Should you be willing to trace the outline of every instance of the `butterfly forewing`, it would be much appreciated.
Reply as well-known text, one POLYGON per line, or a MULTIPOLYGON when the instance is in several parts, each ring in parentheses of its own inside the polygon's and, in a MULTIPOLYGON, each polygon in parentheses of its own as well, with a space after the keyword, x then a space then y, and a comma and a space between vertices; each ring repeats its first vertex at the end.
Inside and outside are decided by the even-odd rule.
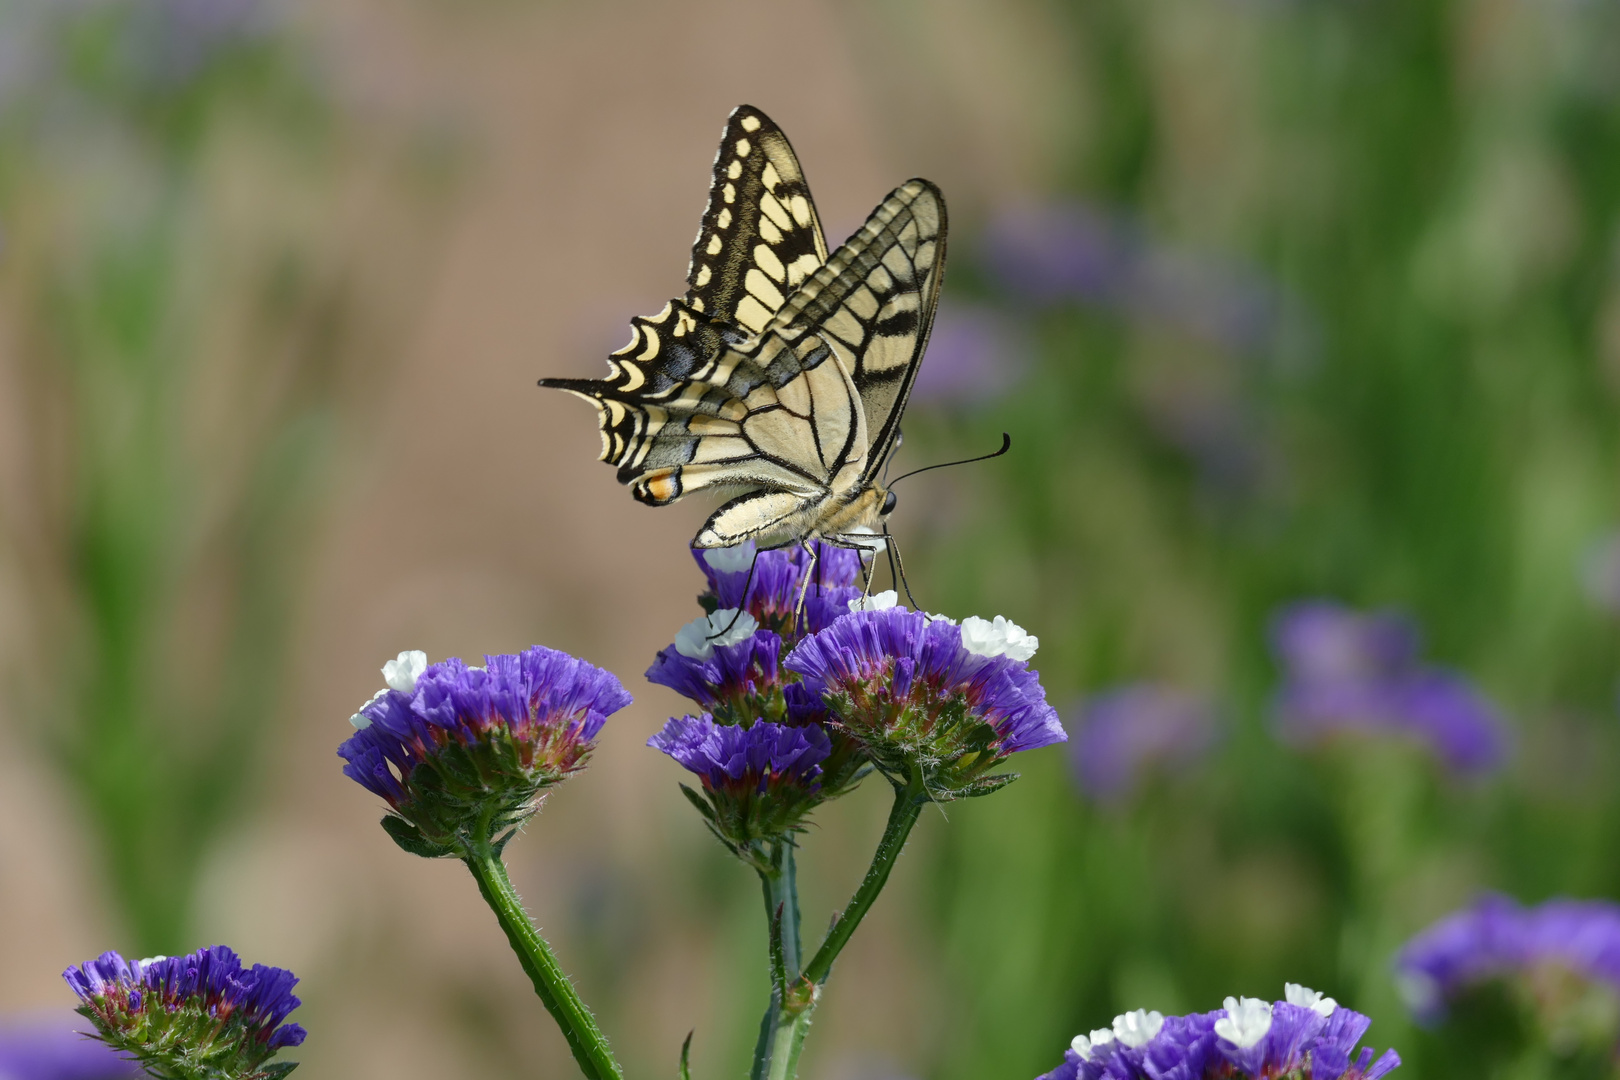
POLYGON ((827 259, 826 244, 804 174, 786 137, 766 115, 750 106, 741 106, 730 115, 715 161, 709 200, 694 246, 689 270, 687 304, 715 321, 735 324, 754 334, 762 330, 789 295, 827 259))

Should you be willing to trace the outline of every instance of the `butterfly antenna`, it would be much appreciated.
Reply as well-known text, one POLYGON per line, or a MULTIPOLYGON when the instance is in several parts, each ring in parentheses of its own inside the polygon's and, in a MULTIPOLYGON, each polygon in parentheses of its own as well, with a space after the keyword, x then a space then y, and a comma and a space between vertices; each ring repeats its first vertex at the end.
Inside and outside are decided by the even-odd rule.
POLYGON ((988 460, 1004 455, 1010 450, 1011 443, 1010 434, 1003 432, 1003 444, 997 451, 987 454, 975 457, 923 467, 904 474, 892 481, 886 482, 886 486, 891 488, 901 480, 914 475, 932 470, 988 460))
POLYGON ((761 552, 756 549, 738 604, 730 623, 724 628, 708 635, 705 640, 713 640, 727 634, 736 624, 745 608, 757 564, 761 552))
POLYGON ((903 587, 909 602, 914 610, 922 610, 915 600, 911 590, 904 570, 903 561, 893 535, 885 528, 884 536, 887 540, 887 545, 892 554, 894 566, 898 569, 899 582, 903 587))

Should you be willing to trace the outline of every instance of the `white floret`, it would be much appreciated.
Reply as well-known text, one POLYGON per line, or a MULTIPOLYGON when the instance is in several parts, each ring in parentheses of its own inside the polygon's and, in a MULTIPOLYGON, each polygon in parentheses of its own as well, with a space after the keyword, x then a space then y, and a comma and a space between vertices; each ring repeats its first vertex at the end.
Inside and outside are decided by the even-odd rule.
POLYGON ((1338 1006, 1336 1000, 1300 984, 1285 983, 1285 1000, 1290 1004, 1311 1009, 1324 1018, 1331 1016, 1338 1006))
POLYGON ((1071 1041, 1071 1047, 1081 1058, 1086 1059, 1090 1058, 1093 1052, 1101 1047, 1111 1043, 1116 1039, 1114 1033, 1110 1028, 1093 1029, 1089 1034, 1079 1034, 1071 1041))
POLYGON ((989 657, 1007 656, 1017 661, 1028 661, 1035 655, 1039 644, 1038 638, 1027 633, 1023 628, 998 614, 992 621, 973 616, 966 617, 961 623, 962 645, 969 653, 989 657))
POLYGON ((757 620, 747 612, 740 612, 736 609, 721 609, 708 616, 699 618, 685 625, 677 632, 674 643, 677 652, 690 658, 704 660, 712 656, 715 647, 735 644, 752 636, 758 628, 757 620))
POLYGON ((1272 1023, 1272 1008, 1270 1004, 1259 999, 1245 997, 1240 1000, 1229 996, 1224 1001, 1226 1015, 1215 1022, 1214 1031, 1217 1036, 1231 1043, 1240 1049, 1248 1049, 1259 1043, 1269 1031, 1272 1023))
POLYGON ((378 691, 358 711, 349 718, 350 725, 356 730, 363 730, 369 727, 373 721, 363 713, 365 709, 387 694, 388 689, 378 691))
POLYGON ((399 692, 408 694, 414 692, 418 678, 423 674, 427 665, 425 653, 420 650, 407 650, 400 653, 396 659, 386 662, 382 668, 383 677, 389 687, 399 692))
POLYGON ((896 590, 886 590, 870 596, 857 597, 849 602, 849 611, 880 611, 894 608, 899 604, 896 590))
POLYGON ((730 547, 711 548, 704 551, 703 558, 709 567, 720 573, 734 573, 748 570, 752 565, 756 553, 753 541, 746 541, 742 544, 730 547))
POLYGON ((1164 1023, 1164 1017, 1161 1012, 1139 1009, 1115 1017, 1113 1021, 1113 1032, 1116 1038, 1127 1047, 1136 1048, 1144 1045, 1158 1034, 1164 1023))

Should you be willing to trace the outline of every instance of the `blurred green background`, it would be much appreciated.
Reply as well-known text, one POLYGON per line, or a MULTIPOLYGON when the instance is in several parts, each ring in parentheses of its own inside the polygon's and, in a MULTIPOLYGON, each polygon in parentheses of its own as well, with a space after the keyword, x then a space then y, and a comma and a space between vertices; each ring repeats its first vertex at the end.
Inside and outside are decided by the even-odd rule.
MULTIPOLYGON (((1413 1028, 1389 979, 1389 953, 1412 933, 1487 887, 1520 897, 1620 897, 1617 690, 1620 492, 1620 8, 1606 0, 1168 0, 729 3, 181 0, 0 0, 0 1008, 67 1007, 57 971, 111 946, 139 956, 221 941, 302 975, 308 1076, 566 1076, 568 1058, 457 868, 409 861, 376 829, 377 806, 340 776, 334 750, 384 658, 416 646, 435 659, 547 643, 612 668, 637 695, 595 760, 511 849, 515 879, 637 1076, 670 1070, 688 1029, 700 1075, 742 1075, 766 984, 756 889, 679 799, 671 765, 640 745, 679 702, 638 675, 687 618, 701 582, 683 547, 707 509, 636 507, 600 464, 589 410, 530 388, 538 375, 597 375, 627 324, 678 292, 722 121, 742 101, 766 109, 794 139, 834 242, 904 177, 929 175, 952 200, 951 256, 939 332, 907 425, 907 466, 986 451, 1008 430, 1012 455, 908 481, 895 522, 920 602, 951 615, 1004 613, 1040 636, 1042 682, 1077 732, 1086 695, 1146 682, 1208 702, 1221 727, 1213 749, 1106 802, 1080 787, 1066 751, 1038 751, 1006 792, 926 818, 891 887, 832 980, 805 1063, 813 1080, 1028 1078, 1055 1065, 1070 1037, 1126 1009, 1199 1010, 1300 980, 1374 1016, 1370 1041, 1399 1048, 1413 1077, 1481 1076, 1447 1032, 1413 1028), (1279 606, 1313 596, 1410 612, 1426 633, 1425 657, 1468 674, 1498 705, 1514 733, 1507 763, 1479 778, 1452 776, 1420 747, 1364 740, 1313 753, 1277 741, 1266 710, 1279 677, 1265 631, 1279 606), (1081 265, 1065 288, 1016 262, 1031 245, 1081 265)), ((800 864, 811 926, 845 899, 882 825, 883 793, 865 790, 825 810, 800 864)))

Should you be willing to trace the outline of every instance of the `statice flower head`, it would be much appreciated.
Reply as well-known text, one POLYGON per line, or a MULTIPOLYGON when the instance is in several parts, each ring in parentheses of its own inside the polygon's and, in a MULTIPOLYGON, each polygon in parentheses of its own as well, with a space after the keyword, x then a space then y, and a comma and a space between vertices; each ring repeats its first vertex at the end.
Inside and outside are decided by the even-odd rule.
POLYGON ((582 768, 606 719, 632 699, 612 674, 559 651, 535 646, 521 653, 487 656, 483 667, 469 667, 457 658, 429 665, 421 653, 405 653, 383 669, 388 686, 350 719, 357 732, 339 747, 345 774, 387 801, 391 812, 382 824, 405 850, 425 856, 467 855, 493 842, 497 851, 520 825, 537 810, 545 791, 582 768))
POLYGON ((1075 1036, 1063 1063, 1038 1080, 1341 1080, 1376 1080, 1400 1065, 1399 1056, 1391 1049, 1375 1060, 1372 1048, 1356 1049, 1371 1020, 1297 984, 1287 984, 1284 1001, 1268 1002, 1259 999, 1227 997, 1221 1010, 1170 1017, 1141 1009, 1115 1018, 1111 1027, 1075 1036))
POLYGON ((1013 623, 971 618, 958 625, 945 619, 898 608, 853 611, 798 644, 783 665, 803 680, 787 688, 790 711, 799 716, 815 716, 859 741, 878 768, 898 785, 918 781, 938 801, 988 793, 1015 778, 1012 774, 990 775, 1010 754, 1066 741, 1066 736, 1028 660, 1038 642, 1013 623))
POLYGON ((674 717, 648 741, 648 745, 669 755, 700 779, 702 794, 681 785, 717 836, 741 857, 767 865, 768 857, 762 854, 762 843, 782 839, 799 829, 804 815, 820 801, 822 766, 832 750, 827 734, 819 725, 794 726, 759 720, 748 726, 717 723, 711 715, 674 717))
POLYGON ((1295 744, 1312 745, 1353 733, 1395 735, 1420 743, 1451 770, 1460 774, 1480 774, 1501 765, 1507 750, 1506 727, 1495 705, 1467 679, 1454 671, 1418 662, 1419 637, 1409 618, 1392 612, 1362 614, 1329 602, 1313 601, 1286 607, 1273 622, 1271 644, 1284 670, 1284 681, 1273 702, 1273 714, 1280 736, 1295 744))
POLYGON ((64 978, 83 1002, 77 1011, 95 1025, 99 1039, 138 1061, 154 1075, 182 1080, 269 1080, 291 1073, 297 1063, 269 1061, 281 1049, 300 1045, 306 1036, 303 1027, 283 1021, 301 1003, 291 992, 298 979, 288 970, 262 965, 244 968, 236 954, 225 946, 212 946, 186 956, 128 961, 113 951, 64 972, 64 978))
POLYGON ((1150 684, 1133 684, 1097 695, 1083 702, 1078 730, 1072 749, 1074 765, 1082 793, 1099 803, 1117 805, 1126 801, 1144 775, 1157 769, 1177 771, 1202 758, 1212 748, 1218 732, 1215 710, 1204 700, 1167 687, 1150 684))
POLYGON ((1445 917, 1407 942, 1395 957, 1395 977, 1404 999, 1419 1021, 1432 1024, 1444 1019, 1453 1003, 1488 985, 1499 985, 1532 1014, 1557 1048, 1566 1051, 1583 1042, 1613 1045, 1620 1036, 1620 907, 1609 901, 1554 900, 1529 908, 1501 895, 1485 895, 1470 906, 1445 917))
MULTIPOLYGON (((863 572, 862 551, 816 542, 817 565, 813 569, 803 548, 757 551, 752 543, 717 549, 693 549, 694 558, 706 576, 707 588, 698 598, 706 613, 678 631, 672 644, 660 651, 646 674, 649 681, 677 691, 718 724, 748 727, 758 721, 796 726, 816 724, 815 718, 789 716, 784 690, 800 676, 783 668, 781 661, 803 634, 823 627, 866 600, 863 589, 855 586, 863 572), (803 614, 794 619, 802 594, 803 614)), ((830 799, 851 789, 870 769, 860 745, 845 734, 818 728, 831 747, 818 782, 818 800, 830 799)), ((788 817, 802 814, 803 806, 782 807, 788 817)))

